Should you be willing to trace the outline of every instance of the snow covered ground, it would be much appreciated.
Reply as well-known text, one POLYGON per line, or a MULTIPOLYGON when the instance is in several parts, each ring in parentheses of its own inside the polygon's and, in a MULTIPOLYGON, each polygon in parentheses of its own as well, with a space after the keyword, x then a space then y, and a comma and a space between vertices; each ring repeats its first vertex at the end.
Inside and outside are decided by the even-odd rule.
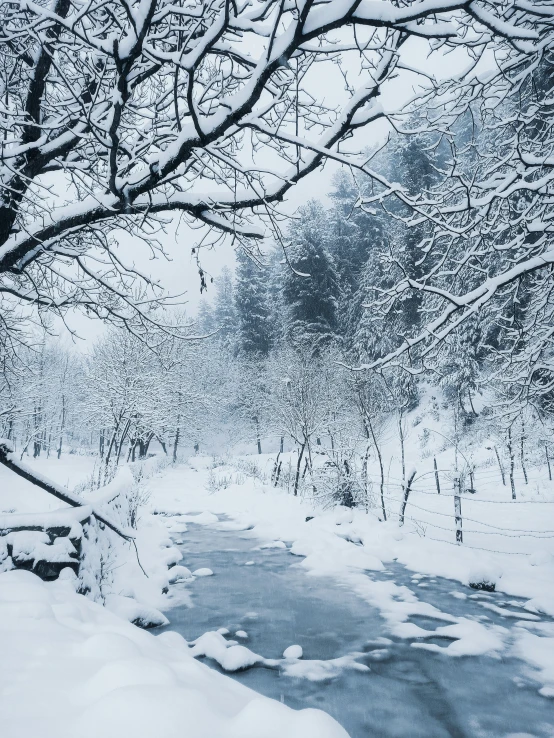
POLYGON ((130 624, 84 596, 75 594, 72 579, 45 584, 30 572, 11 571, 0 575, 0 652, 3 658, 0 673, 0 712, 3 738, 64 738, 77 735, 81 738, 153 738, 284 738, 343 738, 347 735, 332 718, 317 710, 294 711, 276 701, 265 698, 197 662, 182 636, 169 632, 157 637, 130 624))
MULTIPOLYGON (((392 514, 386 523, 379 521, 377 512, 339 508, 324 510, 267 483, 275 456, 267 455, 217 462, 202 456, 155 474, 149 481, 149 513, 142 516, 144 563, 153 580, 140 588, 129 567, 123 570, 130 577, 115 576, 107 601, 116 613, 75 592, 75 581, 69 573, 62 581, 45 584, 28 572, 10 571, 0 575, 0 652, 2 656, 0 707, 5 737, 91 735, 147 737, 227 738, 337 737, 347 735, 336 722, 320 711, 295 711, 254 693, 194 660, 207 653, 229 671, 249 665, 244 660, 264 659, 241 644, 229 644, 222 635, 208 634, 190 646, 174 632, 156 636, 130 625, 129 601, 165 610, 171 620, 171 596, 159 592, 164 583, 207 576, 207 569, 191 572, 180 562, 161 579, 160 572, 178 560, 172 543, 184 537, 190 522, 226 530, 248 531, 261 547, 287 548, 308 576, 331 576, 381 613, 393 637, 417 640, 415 647, 439 652, 442 657, 515 656, 527 663, 541 697, 554 698, 554 545, 549 531, 553 528, 549 489, 534 491, 516 503, 508 503, 505 487, 482 484, 477 495, 462 497, 465 515, 478 506, 478 524, 512 528, 520 551, 516 556, 501 547, 483 552, 473 539, 460 546, 453 545, 451 522, 435 538, 408 516, 403 529, 392 514), (464 584, 487 580, 508 596, 525 598, 524 606, 489 607, 506 620, 506 627, 452 613, 426 602, 423 575, 449 577, 464 584), (393 560, 413 571, 416 590, 377 576, 393 560), (436 621, 436 630, 410 621, 418 616, 436 621), (260 473, 249 474, 255 463, 260 473)), ((0 512, 56 509, 60 504, 0 469, 0 512)), ((38 462, 39 470, 72 487, 92 472, 93 462, 84 456, 38 462)), ((410 497, 407 513, 424 506, 433 523, 453 498, 418 489, 410 497)), ((399 501, 390 492, 387 507, 392 511, 399 501)), ((287 668, 306 670, 296 658, 287 668)))
MULTIPOLYGON (((552 537, 535 541, 530 555, 515 555, 485 551, 417 535, 408 525, 399 530, 397 519, 381 523, 375 513, 339 508, 325 511, 315 508, 311 502, 293 497, 237 470, 236 462, 212 469, 212 459, 199 457, 170 471, 154 483, 151 503, 157 512, 168 514, 167 523, 170 534, 180 537, 190 522, 231 530, 247 530, 265 546, 286 546, 300 558, 299 564, 311 576, 332 576, 382 613, 389 624, 390 632, 399 637, 423 639, 417 646, 453 657, 509 653, 524 659, 534 668, 538 688, 544 697, 554 696, 554 625, 550 620, 554 615, 554 563, 552 537), (495 583, 496 590, 525 600, 524 609, 508 610, 503 614, 519 627, 511 632, 468 618, 453 616, 425 602, 424 595, 417 597, 407 588, 371 577, 371 572, 381 572, 389 561, 404 565, 415 573, 450 578, 465 584, 486 581, 495 583), (427 617, 439 621, 437 630, 426 630, 408 620, 415 616, 427 617), (214 490, 214 475, 223 479, 226 485, 214 490), (424 642, 437 636, 444 638, 444 645, 424 642), (231 518, 232 522, 218 522, 217 515, 231 518)), ((536 505, 523 521, 545 531, 552 522, 545 518, 540 505, 536 505)), ((505 513, 502 521, 523 527, 520 517, 514 520, 513 511, 511 517, 505 513)), ((257 464, 269 466, 273 458, 258 457, 257 464)), ((468 587, 468 596, 474 591, 468 587)))

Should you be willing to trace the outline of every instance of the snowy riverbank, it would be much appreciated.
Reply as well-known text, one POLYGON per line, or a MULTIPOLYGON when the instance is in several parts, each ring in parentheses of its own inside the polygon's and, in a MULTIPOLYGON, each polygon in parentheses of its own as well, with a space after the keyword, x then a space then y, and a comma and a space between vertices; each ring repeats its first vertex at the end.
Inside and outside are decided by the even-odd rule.
MULTIPOLYGON (((246 689, 194 659, 206 653, 232 672, 230 644, 214 633, 189 646, 183 638, 169 631, 157 636, 129 624, 130 614, 114 606, 126 596, 165 611, 171 621, 172 591, 162 595, 160 586, 187 575, 185 558, 169 573, 165 567, 179 558, 172 545, 185 536, 190 522, 228 531, 247 531, 254 547, 280 548, 296 555, 289 559, 309 576, 329 576, 380 613, 391 636, 416 648, 436 652, 439 657, 515 657, 527 664, 530 681, 543 698, 554 697, 554 573, 550 538, 534 542, 535 550, 520 556, 489 552, 418 536, 410 524, 400 529, 397 521, 380 522, 376 513, 340 508, 325 510, 267 484, 272 456, 229 459, 216 466, 209 457, 193 457, 190 462, 159 471, 148 480, 150 497, 139 527, 139 551, 150 577, 140 588, 129 558, 114 579, 106 602, 123 617, 75 592, 75 580, 68 574, 62 581, 45 584, 29 572, 9 571, 0 575, 0 650, 3 656, 1 710, 6 738, 25 738, 39 732, 46 738, 131 735, 135 738, 172 738, 186 734, 188 738, 280 738, 284 736, 339 738, 346 735, 337 723, 320 711, 295 711, 246 689), (461 614, 460 609, 426 602, 425 588, 434 576, 447 577, 468 585, 471 580, 494 580, 497 591, 522 599, 498 606, 470 588, 452 595, 458 599, 479 597, 480 616, 461 614), (413 571, 412 581, 400 583, 380 575, 393 560, 413 571), (256 463, 261 473, 249 474, 256 463)), ((77 461, 65 466, 51 462, 59 477, 72 475, 73 484, 84 472, 77 461)), ((34 509, 38 501, 21 484, 18 513, 34 509)), ((531 508, 534 519, 523 521, 533 529, 549 529, 537 506, 531 508)), ((181 594, 195 583, 181 585, 181 594)), ((417 491, 409 502, 418 503, 417 491)))
MULTIPOLYGON (((492 553, 417 536, 408 528, 400 530, 396 521, 381 523, 374 514, 342 508, 325 511, 243 474, 233 475, 233 467, 218 467, 214 474, 227 482, 217 490, 210 458, 197 457, 188 464, 173 468, 153 485, 151 504, 157 513, 170 514, 165 518, 170 534, 180 537, 190 522, 231 530, 245 530, 262 545, 286 547, 300 558, 297 563, 310 575, 331 576, 381 612, 389 624, 390 632, 401 637, 422 639, 416 646, 454 657, 487 654, 512 654, 527 661, 532 668, 541 694, 546 697, 554 695, 554 589, 554 562, 544 540, 535 555, 515 556, 504 553, 492 553), (372 578, 370 571, 383 571, 388 561, 403 564, 414 572, 413 583, 417 588, 419 575, 447 577, 465 584, 487 580, 495 583, 497 591, 526 600, 523 609, 505 608, 506 622, 518 626, 512 630, 487 624, 486 614, 479 620, 455 617, 425 602, 423 588, 419 597, 406 587, 372 578), (407 621, 414 616, 423 616, 437 621, 439 630, 428 630, 407 621), (219 522, 217 516, 229 516, 233 522, 219 522), (442 645, 425 641, 441 636, 442 645)), ((537 511, 535 525, 541 525, 541 516, 537 511)), ((476 591, 468 586, 467 597, 476 591)))

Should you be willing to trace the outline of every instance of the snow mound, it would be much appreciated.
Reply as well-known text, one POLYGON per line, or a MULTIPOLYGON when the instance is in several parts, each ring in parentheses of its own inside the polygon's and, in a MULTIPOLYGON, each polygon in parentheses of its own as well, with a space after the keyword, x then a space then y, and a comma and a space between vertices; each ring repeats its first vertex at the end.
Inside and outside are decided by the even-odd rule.
POLYGON ((211 569, 207 568, 199 568, 193 572, 193 576, 198 577, 203 577, 212 576, 214 573, 211 569))
POLYGON ((303 648, 299 645, 290 645, 283 653, 283 657, 286 659, 301 659, 303 655, 303 648))
POLYGON ((353 653, 335 659, 327 660, 297 660, 284 662, 283 667, 283 673, 290 677, 301 678, 316 682, 329 680, 337 677, 346 669, 352 669, 365 672, 370 671, 369 666, 357 662, 356 659, 364 654, 359 653, 353 653))
POLYGON ((169 624, 169 620, 156 608, 139 603, 133 598, 120 595, 111 594, 106 597, 106 607, 120 617, 142 628, 147 629, 169 624))
POLYGON ((478 590, 491 591, 495 591, 498 582, 502 575, 502 570, 491 562, 483 561, 473 563, 470 567, 468 574, 468 583, 471 588, 478 590))
POLYGON ((554 564, 554 556, 550 552, 543 550, 537 550, 532 553, 529 557, 529 564, 532 566, 544 566, 554 564))
POLYGON ((170 569, 168 573, 169 579, 169 583, 173 584, 180 581, 187 581, 193 579, 193 575, 190 570, 186 567, 181 565, 176 565, 170 569))
POLYGON ((263 544, 258 548, 263 549, 286 549, 286 545, 283 541, 279 540, 275 540, 277 541, 271 541, 263 544))
POLYGON ((256 664, 265 662, 263 658, 244 646, 238 645, 230 645, 220 633, 211 631, 204 634, 194 641, 191 653, 194 657, 205 656, 214 660, 226 671, 233 672, 246 669, 256 664))
MULTIPOLYGON (((68 582, 43 582, 29 571, 13 570, 0 575, 0 649, 3 671, 10 676, 9 691, 0 692, 0 713, 2 717, 2 737, 41 735, 45 738, 123 738, 184 738, 348 738, 347 734, 329 715, 314 709, 296 711, 256 693, 193 659, 192 650, 176 633, 166 632, 157 637, 132 625, 88 598, 75 593, 68 582), (48 610, 49 617, 38 616, 30 624, 11 607, 23 605, 38 612, 48 610)), ((211 634, 214 648, 223 647, 232 666, 246 662, 243 647, 215 643, 216 634, 211 634)))

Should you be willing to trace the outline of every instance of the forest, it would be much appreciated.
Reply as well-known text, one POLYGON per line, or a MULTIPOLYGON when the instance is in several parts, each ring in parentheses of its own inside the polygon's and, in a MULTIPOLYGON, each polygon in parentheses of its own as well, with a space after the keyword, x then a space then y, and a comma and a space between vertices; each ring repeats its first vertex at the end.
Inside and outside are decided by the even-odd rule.
POLYGON ((554 246, 554 1, 542 0, 0 0, 0 726, 5 738, 182 738, 550 738, 554 733, 554 246))

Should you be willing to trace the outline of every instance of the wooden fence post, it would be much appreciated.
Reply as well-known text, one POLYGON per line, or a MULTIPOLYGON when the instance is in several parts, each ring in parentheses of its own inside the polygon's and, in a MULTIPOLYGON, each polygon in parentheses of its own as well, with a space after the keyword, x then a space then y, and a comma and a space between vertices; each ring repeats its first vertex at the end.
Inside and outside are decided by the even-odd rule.
POLYGON ((434 457, 434 468, 435 480, 437 489, 437 493, 440 494, 441 493, 440 486, 439 476, 438 471, 436 457, 434 457))
POLYGON ((463 541, 462 521, 461 498, 461 480, 459 476, 454 477, 454 509, 455 515, 456 537, 456 542, 462 545, 463 541))
POLYGON ((474 467, 471 467, 469 471, 470 485, 469 492, 473 494, 476 492, 475 486, 474 483, 474 467))

